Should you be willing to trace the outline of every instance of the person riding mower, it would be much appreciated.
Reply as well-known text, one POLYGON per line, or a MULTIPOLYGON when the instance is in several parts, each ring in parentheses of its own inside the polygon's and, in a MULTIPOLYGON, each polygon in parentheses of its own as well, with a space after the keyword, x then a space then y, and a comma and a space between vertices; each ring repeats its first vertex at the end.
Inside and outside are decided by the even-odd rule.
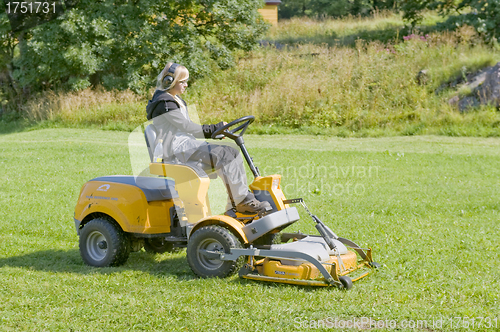
POLYGON ((79 238, 79 247, 83 261, 89 265, 98 267, 123 265, 131 253, 142 250, 160 253, 186 248, 187 262, 194 273, 201 277, 227 277, 239 271, 239 276, 246 279, 314 286, 333 286, 350 289, 353 282, 366 276, 380 265, 373 260, 371 248, 363 249, 352 241, 338 236, 315 215, 311 213, 302 198, 286 199, 281 187, 281 174, 262 176, 248 153, 243 136, 248 127, 254 120, 254 116, 246 116, 228 123, 199 126, 190 121, 185 102, 178 95, 186 89, 188 73, 183 66, 169 63, 158 77, 159 87, 147 107, 148 117, 153 122, 143 129, 150 160, 148 171, 151 176, 105 176, 92 179, 83 185, 75 210, 74 222, 79 238), (212 215, 207 193, 211 181, 218 174, 225 183, 228 193, 226 212, 221 215, 212 215), (319 235, 281 232, 301 218, 295 204, 300 204, 314 222, 319 235), (234 141, 255 178, 248 187, 241 156, 234 148, 198 141, 195 137, 227 138, 234 141))
POLYGON ((187 247, 187 261, 193 272, 200 277, 227 277, 238 271, 240 276, 247 279, 315 286, 336 286, 347 289, 352 288, 352 282, 364 277, 380 265, 372 259, 372 249, 362 249, 352 241, 338 236, 315 215, 309 211, 303 199, 287 199, 282 191, 280 174, 261 176, 245 146, 243 136, 247 128, 254 120, 254 116, 245 116, 221 127, 212 134, 213 138, 222 136, 235 140, 255 178, 249 187, 255 196, 268 202, 272 209, 263 215, 256 214, 212 215, 207 194, 210 178, 198 162, 181 163, 171 162, 154 162, 152 143, 156 141, 154 126, 150 125, 144 130, 151 161, 148 171, 156 177, 134 176, 106 176, 92 179, 83 186, 75 210, 75 224, 79 239, 80 252, 84 262, 92 266, 117 266, 125 263, 131 251, 139 251, 142 247, 151 252, 165 252, 187 247), (319 235, 281 232, 287 227, 300 219, 297 209, 292 204, 301 204, 314 222, 319 235))

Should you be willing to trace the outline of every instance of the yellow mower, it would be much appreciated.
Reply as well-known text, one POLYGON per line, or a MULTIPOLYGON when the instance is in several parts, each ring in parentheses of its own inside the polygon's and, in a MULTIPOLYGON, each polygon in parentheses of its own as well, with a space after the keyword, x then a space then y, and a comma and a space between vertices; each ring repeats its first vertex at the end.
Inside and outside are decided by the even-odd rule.
POLYGON ((286 199, 281 189, 281 175, 261 176, 248 153, 242 135, 254 120, 254 116, 247 116, 229 123, 215 132, 211 138, 228 137, 238 145, 254 176, 254 181, 249 187, 259 201, 268 201, 273 209, 264 215, 242 215, 235 213, 228 215, 211 215, 207 194, 213 170, 202 169, 198 163, 179 164, 174 162, 153 162, 152 145, 156 137, 156 131, 152 124, 146 127, 145 136, 151 160, 148 171, 155 177, 139 176, 106 176, 92 179, 82 187, 74 217, 82 260, 92 266, 116 266, 125 263, 131 251, 138 251, 144 247, 147 252, 165 252, 187 247, 187 261, 193 272, 200 277, 226 277, 238 271, 240 276, 247 279, 315 286, 334 286, 347 289, 352 288, 352 282, 364 277, 380 265, 373 261, 371 249, 362 249, 352 241, 339 237, 316 216, 311 214, 302 198, 286 199), (308 235, 300 233, 280 233, 283 229, 299 220, 299 214, 294 204, 301 204, 314 222, 319 235, 308 235))

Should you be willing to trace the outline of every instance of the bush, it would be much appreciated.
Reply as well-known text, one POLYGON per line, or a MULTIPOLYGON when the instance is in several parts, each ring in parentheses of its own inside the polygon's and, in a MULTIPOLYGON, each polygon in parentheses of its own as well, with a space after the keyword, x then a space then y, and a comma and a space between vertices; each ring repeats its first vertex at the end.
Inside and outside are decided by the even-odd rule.
POLYGON ((402 0, 402 9, 404 12, 404 17, 414 25, 421 21, 425 10, 437 10, 442 16, 447 18, 446 21, 440 24, 441 28, 452 30, 465 25, 473 26, 484 38, 487 42, 496 42, 500 41, 500 0, 477 1, 465 0, 441 0, 437 1, 433 0, 424 0, 420 1, 408 0, 402 0))

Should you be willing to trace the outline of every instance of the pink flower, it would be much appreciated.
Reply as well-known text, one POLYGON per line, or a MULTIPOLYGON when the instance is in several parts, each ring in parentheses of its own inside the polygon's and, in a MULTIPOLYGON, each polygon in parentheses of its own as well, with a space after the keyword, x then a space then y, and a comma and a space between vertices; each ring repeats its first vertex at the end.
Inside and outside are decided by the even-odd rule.
POLYGON ((412 35, 405 36, 402 38, 406 41, 414 39, 425 41, 427 41, 427 39, 429 36, 427 33, 425 36, 421 36, 414 34, 410 34, 412 35))

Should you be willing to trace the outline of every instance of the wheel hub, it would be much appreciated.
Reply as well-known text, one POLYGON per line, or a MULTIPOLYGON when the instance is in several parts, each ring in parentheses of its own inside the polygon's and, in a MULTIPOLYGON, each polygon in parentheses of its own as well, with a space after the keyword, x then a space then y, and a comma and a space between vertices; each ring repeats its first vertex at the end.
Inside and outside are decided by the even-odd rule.
POLYGON ((215 239, 206 239, 199 244, 197 252, 198 260, 206 269, 214 270, 220 267, 224 263, 220 259, 212 258, 204 253, 207 251, 212 252, 224 252, 224 248, 220 242, 215 239))
POLYGON ((107 242, 105 237, 100 231, 94 231, 88 235, 86 245, 88 254, 93 260, 97 261, 101 261, 106 257, 107 251, 107 242))

